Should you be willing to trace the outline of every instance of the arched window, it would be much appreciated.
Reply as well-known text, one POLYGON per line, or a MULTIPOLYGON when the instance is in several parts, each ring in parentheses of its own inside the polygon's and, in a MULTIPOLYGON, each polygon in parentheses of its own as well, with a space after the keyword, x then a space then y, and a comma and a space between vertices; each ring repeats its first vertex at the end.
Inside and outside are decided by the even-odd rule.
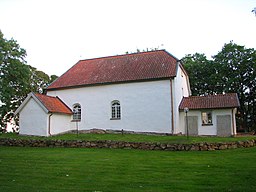
POLYGON ((73 107, 73 120, 78 121, 82 120, 81 119, 81 105, 79 104, 74 104, 73 107))
POLYGON ((115 100, 116 101, 112 101, 111 104, 112 118, 110 119, 121 119, 121 106, 119 101, 115 100))

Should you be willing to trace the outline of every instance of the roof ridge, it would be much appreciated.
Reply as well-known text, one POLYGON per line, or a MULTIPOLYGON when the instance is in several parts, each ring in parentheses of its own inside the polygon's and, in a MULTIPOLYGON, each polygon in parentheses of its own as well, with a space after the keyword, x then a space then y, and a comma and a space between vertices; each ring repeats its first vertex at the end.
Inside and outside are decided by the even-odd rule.
POLYGON ((140 52, 130 53, 118 55, 114 55, 110 56, 112 55, 109 56, 97 57, 86 59, 82 59, 77 62, 81 61, 96 60, 100 59, 113 58, 117 57, 128 56, 142 54, 146 54, 156 52, 165 52, 172 56, 173 58, 178 59, 164 49, 159 49, 161 50, 156 50, 146 51, 140 52))
POLYGON ((238 93, 235 93, 231 92, 231 93, 217 94, 213 94, 200 96, 196 95, 198 96, 193 96, 183 97, 186 98, 193 98, 191 97, 195 98, 200 97, 198 98, 205 97, 210 97, 223 96, 231 95, 235 95, 238 93))
POLYGON ((56 97, 47 95, 38 93, 33 93, 36 95, 38 95, 52 98, 58 98, 56 97))

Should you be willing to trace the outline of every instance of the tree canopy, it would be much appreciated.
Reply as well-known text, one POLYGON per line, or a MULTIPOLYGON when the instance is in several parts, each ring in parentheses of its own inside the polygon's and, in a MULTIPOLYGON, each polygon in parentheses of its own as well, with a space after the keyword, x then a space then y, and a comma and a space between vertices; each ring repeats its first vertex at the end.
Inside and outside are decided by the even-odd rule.
POLYGON ((190 79, 192 94, 195 95, 202 95, 233 92, 237 93, 240 101, 240 105, 238 116, 238 126, 248 131, 256 128, 256 51, 251 48, 248 49, 242 46, 236 44, 231 41, 231 42, 224 45, 221 51, 214 56, 209 61, 204 54, 196 53, 192 55, 186 55, 182 60, 184 64, 186 70, 188 71, 190 79))
POLYGON ((53 75, 50 77, 42 71, 37 71, 36 68, 27 65, 25 60, 26 54, 25 49, 21 48, 17 42, 13 39, 8 40, 4 38, 3 34, 0 29, 0 120, 0 132, 6 128, 6 124, 14 117, 14 112, 21 103, 25 98, 28 93, 32 91, 37 92, 42 92, 45 87, 51 82, 56 79, 57 76, 53 75))
POLYGON ((30 74, 29 68, 25 65, 25 61, 26 51, 20 47, 18 43, 14 39, 9 40, 5 39, 2 32, 0 30, 0 99, 3 104, 0 108, 1 128, 5 127, 6 123, 13 117, 13 113, 15 109, 19 106, 21 100, 23 100, 29 90, 30 74))

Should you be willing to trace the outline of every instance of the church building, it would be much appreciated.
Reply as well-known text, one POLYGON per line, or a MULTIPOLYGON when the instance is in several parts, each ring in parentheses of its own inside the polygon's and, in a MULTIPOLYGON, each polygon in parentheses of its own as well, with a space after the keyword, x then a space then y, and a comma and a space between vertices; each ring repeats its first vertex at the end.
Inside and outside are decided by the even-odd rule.
POLYGON ((183 134, 198 135, 209 135, 230 136, 236 134, 236 123, 235 118, 236 108, 240 106, 237 94, 233 93, 200 97, 192 97, 191 93, 188 75, 183 66, 180 60, 164 50, 153 51, 90 59, 79 61, 60 77, 47 87, 45 95, 30 93, 20 107, 16 110, 15 115, 19 114, 20 122, 20 134, 47 136, 64 133, 73 130, 85 130, 96 129, 124 131, 176 134, 183 134))

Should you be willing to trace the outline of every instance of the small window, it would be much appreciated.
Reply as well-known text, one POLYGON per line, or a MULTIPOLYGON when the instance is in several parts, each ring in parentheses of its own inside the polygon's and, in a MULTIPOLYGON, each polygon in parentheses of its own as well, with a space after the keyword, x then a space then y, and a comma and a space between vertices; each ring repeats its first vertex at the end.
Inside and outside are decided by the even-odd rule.
POLYGON ((111 110, 112 116, 111 114, 111 119, 121 119, 121 109, 120 102, 116 100, 114 101, 112 101, 111 106, 111 110))
POLYGON ((81 105, 79 104, 75 104, 73 107, 73 120, 76 121, 80 121, 81 119, 81 105))
POLYGON ((212 112, 202 112, 202 125, 212 125, 212 112))

